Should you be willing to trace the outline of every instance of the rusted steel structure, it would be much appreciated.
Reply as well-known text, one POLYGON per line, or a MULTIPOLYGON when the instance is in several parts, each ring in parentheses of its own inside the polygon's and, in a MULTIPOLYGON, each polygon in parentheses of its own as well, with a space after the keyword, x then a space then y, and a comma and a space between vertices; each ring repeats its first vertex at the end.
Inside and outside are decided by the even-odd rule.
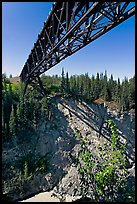
POLYGON ((54 3, 47 19, 45 22, 36 42, 35 41, 34 46, 30 53, 26 62, 25 63, 20 75, 21 79, 25 84, 25 88, 24 92, 25 94, 28 84, 39 84, 40 88, 43 89, 43 87, 39 76, 43 73, 51 68, 57 64, 62 60, 71 55, 107 32, 129 18, 135 14, 135 6, 134 2, 89 2, 85 1, 75 2, 72 1, 68 2, 63 2, 59 1, 54 3))

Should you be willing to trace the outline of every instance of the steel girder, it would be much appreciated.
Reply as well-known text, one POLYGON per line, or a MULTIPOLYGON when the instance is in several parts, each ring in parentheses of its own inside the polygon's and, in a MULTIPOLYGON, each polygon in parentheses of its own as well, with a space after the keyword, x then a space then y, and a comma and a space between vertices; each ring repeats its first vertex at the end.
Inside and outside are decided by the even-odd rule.
POLYGON ((62 60, 71 55, 99 37, 124 21, 135 14, 135 5, 132 6, 133 2, 88 2, 84 1, 78 2, 74 2, 58 2, 54 3, 47 19, 45 22, 36 42, 35 42, 33 47, 23 68, 20 75, 22 81, 26 83, 26 88, 28 84, 32 84, 36 77, 38 78, 41 74, 48 70, 57 64, 62 60))

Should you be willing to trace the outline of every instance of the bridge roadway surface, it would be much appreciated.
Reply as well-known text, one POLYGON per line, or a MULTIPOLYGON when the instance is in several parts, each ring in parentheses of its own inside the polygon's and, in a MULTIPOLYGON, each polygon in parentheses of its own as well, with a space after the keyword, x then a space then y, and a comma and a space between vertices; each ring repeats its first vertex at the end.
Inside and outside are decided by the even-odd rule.
POLYGON ((61 2, 57 1, 59 2, 54 3, 41 31, 38 35, 38 39, 34 44, 34 46, 29 55, 24 65, 20 75, 21 81, 25 83, 24 94, 25 94, 28 84, 33 86, 38 85, 42 91, 43 88, 41 81, 39 76, 54 66, 67 57, 71 55, 79 50, 83 47, 90 43, 104 34, 129 18, 135 14, 135 2, 89 2, 85 1, 75 2, 61 2))

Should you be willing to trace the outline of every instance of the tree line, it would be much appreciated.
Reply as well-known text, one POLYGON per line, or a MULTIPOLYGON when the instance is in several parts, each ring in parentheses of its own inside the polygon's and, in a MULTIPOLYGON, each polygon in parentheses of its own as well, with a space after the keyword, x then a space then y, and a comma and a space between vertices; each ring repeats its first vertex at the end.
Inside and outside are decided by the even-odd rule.
POLYGON ((117 105, 120 111, 125 111, 135 107, 135 76, 129 79, 125 77, 123 81, 121 83, 119 78, 116 80, 114 80, 112 73, 109 79, 105 70, 105 74, 101 73, 97 73, 96 76, 92 75, 91 78, 87 73, 79 75, 73 75, 69 77, 68 71, 65 75, 64 69, 62 69, 62 73, 60 78, 58 75, 52 76, 47 76, 43 75, 42 78, 43 83, 47 86, 50 86, 51 89, 55 91, 59 92, 63 94, 69 94, 73 97, 75 97, 83 99, 89 101, 93 101, 99 98, 101 98, 105 100, 106 101, 112 101, 116 102, 117 105))
POLYGON ((109 79, 105 70, 105 74, 101 73, 97 73, 96 76, 92 75, 91 78, 87 73, 79 75, 73 75, 69 77, 68 71, 65 75, 64 69, 62 69, 61 76, 56 75, 50 76, 46 76, 44 73, 41 77, 42 82, 47 94, 45 97, 41 97, 40 93, 35 89, 30 86, 28 88, 30 93, 23 97, 23 86, 24 86, 21 82, 18 84, 11 84, 9 79, 4 75, 2 77, 2 128, 3 138, 6 140, 12 136, 21 135, 25 134, 26 130, 29 131, 35 130, 39 122, 46 117, 48 120, 48 109, 49 97, 55 94, 59 94, 63 96, 69 96, 74 98, 92 102, 96 99, 101 98, 107 101, 115 101, 121 111, 129 110, 135 106, 135 76, 128 80, 125 76, 125 78, 120 84, 120 79, 116 80, 113 79, 113 74, 109 79))

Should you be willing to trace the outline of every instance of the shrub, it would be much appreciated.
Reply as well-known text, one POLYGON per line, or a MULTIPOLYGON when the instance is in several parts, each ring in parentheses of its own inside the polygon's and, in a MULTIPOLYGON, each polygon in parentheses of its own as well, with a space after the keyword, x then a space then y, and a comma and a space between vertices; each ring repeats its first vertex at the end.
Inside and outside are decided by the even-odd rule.
POLYGON ((100 202, 100 201, 111 202, 118 201, 119 196, 119 192, 125 193, 125 188, 127 177, 126 162, 126 158, 124 153, 125 151, 125 145, 120 144, 120 139, 117 132, 117 128, 113 121, 109 119, 108 123, 110 127, 111 133, 111 143, 109 146, 105 141, 102 145, 98 145, 97 150, 98 148, 98 158, 89 150, 84 139, 81 140, 81 151, 80 156, 77 160, 78 170, 80 174, 81 182, 81 193, 82 197, 89 196, 91 197, 93 201, 100 202))

